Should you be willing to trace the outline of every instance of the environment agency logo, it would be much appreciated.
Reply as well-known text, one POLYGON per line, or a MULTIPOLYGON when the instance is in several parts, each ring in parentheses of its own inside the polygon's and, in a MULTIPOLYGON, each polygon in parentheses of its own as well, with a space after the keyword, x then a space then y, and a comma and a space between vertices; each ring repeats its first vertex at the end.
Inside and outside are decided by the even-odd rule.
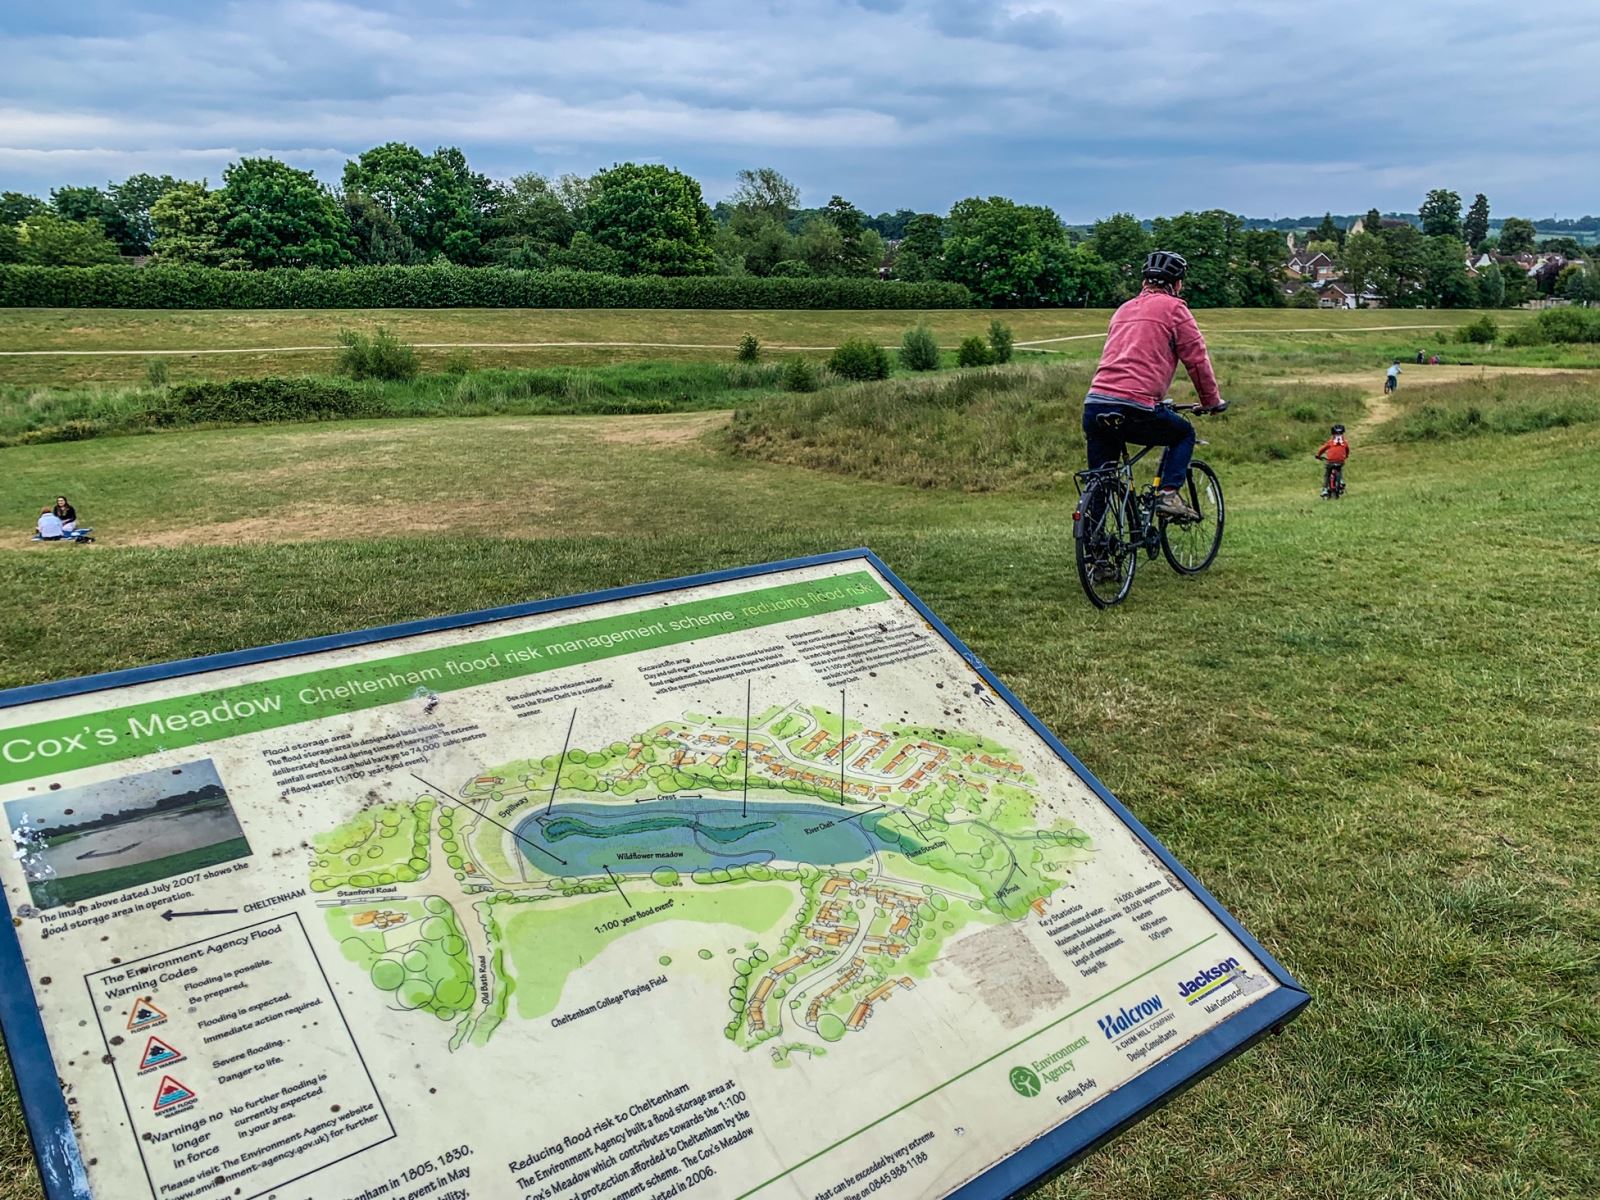
POLYGON ((1031 1069, 1025 1066, 1018 1066, 1011 1069, 1009 1077, 1010 1086, 1020 1095, 1024 1097, 1033 1097, 1038 1095, 1043 1087, 1038 1075, 1031 1069))

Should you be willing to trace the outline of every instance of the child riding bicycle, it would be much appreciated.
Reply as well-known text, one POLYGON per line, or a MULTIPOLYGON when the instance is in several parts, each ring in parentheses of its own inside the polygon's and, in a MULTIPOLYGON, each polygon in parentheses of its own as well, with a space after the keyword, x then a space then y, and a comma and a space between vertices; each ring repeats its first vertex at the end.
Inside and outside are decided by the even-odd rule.
POLYGON ((1342 469, 1350 451, 1343 424, 1334 424, 1330 436, 1316 452, 1314 457, 1324 462, 1324 481, 1321 497, 1327 498, 1343 490, 1342 469))
POLYGON ((1161 464, 1156 513, 1163 517, 1196 520, 1198 516, 1182 496, 1196 439, 1194 426, 1162 403, 1181 360, 1198 394, 1202 411, 1219 414, 1228 407, 1219 393, 1204 338, 1181 295, 1187 262, 1180 254, 1158 250, 1146 257, 1141 293, 1118 308, 1111 319, 1100 363, 1086 397, 1082 421, 1087 441, 1088 466, 1092 469, 1116 465, 1129 442, 1166 447, 1161 464))

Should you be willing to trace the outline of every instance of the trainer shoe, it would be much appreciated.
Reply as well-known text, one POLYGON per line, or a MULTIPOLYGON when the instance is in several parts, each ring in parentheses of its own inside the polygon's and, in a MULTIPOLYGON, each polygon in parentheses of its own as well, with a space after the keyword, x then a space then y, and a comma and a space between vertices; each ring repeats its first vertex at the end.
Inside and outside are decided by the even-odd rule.
POLYGON ((1200 520, 1200 514, 1188 505, 1186 501, 1175 491, 1160 491, 1154 511, 1157 516, 1180 520, 1195 521, 1200 520))

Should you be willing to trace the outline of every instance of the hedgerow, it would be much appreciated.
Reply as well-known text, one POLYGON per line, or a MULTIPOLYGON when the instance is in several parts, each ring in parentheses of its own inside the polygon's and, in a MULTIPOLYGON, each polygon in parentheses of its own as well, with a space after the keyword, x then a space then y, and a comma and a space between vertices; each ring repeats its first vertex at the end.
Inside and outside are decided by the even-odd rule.
POLYGON ((187 266, 48 267, 13 265, 0 267, 0 307, 178 308, 217 309, 439 308, 452 307, 786 309, 926 309, 971 307, 971 293, 960 284, 881 282, 867 279, 809 278, 616 276, 563 270, 549 272, 441 265, 239 271, 187 266))

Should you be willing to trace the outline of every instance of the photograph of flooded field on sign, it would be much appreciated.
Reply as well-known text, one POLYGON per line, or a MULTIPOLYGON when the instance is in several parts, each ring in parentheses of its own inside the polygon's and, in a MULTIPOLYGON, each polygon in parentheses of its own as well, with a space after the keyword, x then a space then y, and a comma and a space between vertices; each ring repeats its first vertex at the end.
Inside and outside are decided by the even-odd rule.
POLYGON ((124 890, 247 856, 251 851, 214 764, 209 759, 40 796, 8 801, 4 806, 15 850, 24 867, 33 904, 42 909, 124 890))

